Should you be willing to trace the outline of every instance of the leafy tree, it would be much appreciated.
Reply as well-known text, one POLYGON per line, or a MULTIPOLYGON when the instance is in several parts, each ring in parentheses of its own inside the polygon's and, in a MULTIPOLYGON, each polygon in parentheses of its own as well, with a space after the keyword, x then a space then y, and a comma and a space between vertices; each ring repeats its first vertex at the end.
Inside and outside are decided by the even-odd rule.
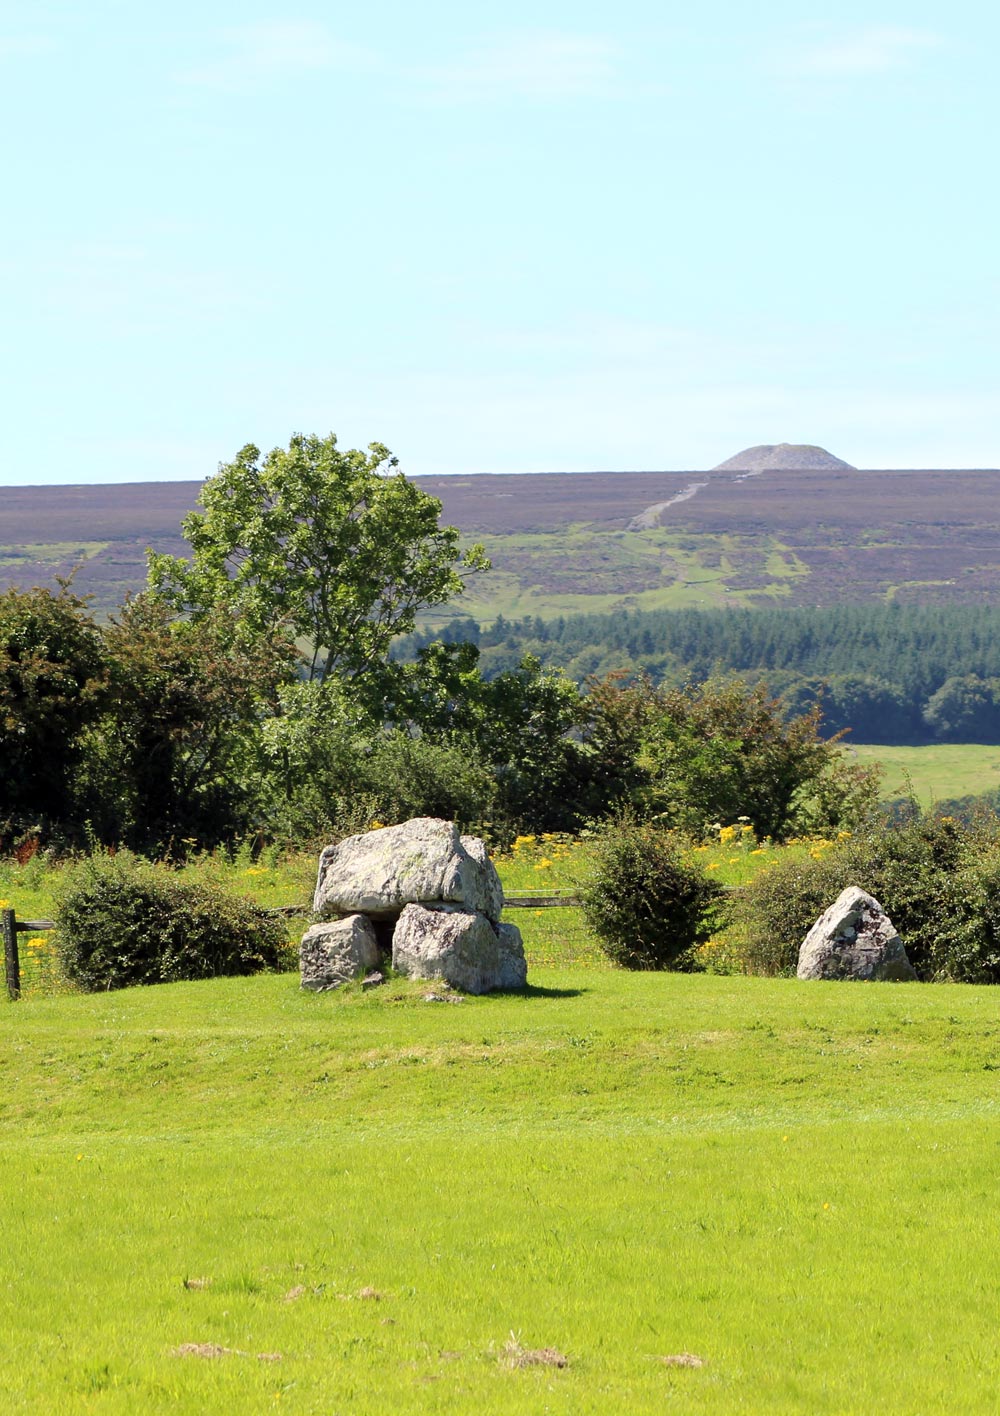
POLYGON ((924 721, 937 738, 948 741, 993 743, 1000 740, 1000 679, 985 680, 974 674, 949 677, 927 702, 924 711, 924 721))
POLYGON ((182 526, 192 548, 191 560, 150 553, 150 585, 177 610, 198 619, 220 605, 240 618, 247 634, 260 635, 281 627, 308 644, 309 676, 324 681, 334 674, 370 675, 382 666, 394 637, 412 630, 419 609, 445 603, 463 588, 462 572, 486 568, 488 563, 479 545, 461 553, 458 530, 437 524, 442 505, 396 471, 397 460, 378 442, 367 451, 341 451, 333 434, 325 438, 295 434, 286 449, 276 448, 265 456, 250 444, 206 482, 200 497, 201 510, 187 517, 182 526))
MULTIPOLYGON (((708 824, 748 818, 760 836, 783 837, 795 826, 801 806, 811 797, 813 809, 824 796, 819 786, 840 759, 838 742, 819 737, 819 709, 788 720, 780 701, 770 697, 763 683, 750 687, 738 680, 718 680, 677 689, 656 689, 646 677, 629 682, 613 677, 591 686, 588 743, 605 765, 607 791, 629 800, 640 815, 657 817, 664 824, 701 834, 708 824)), ((857 795, 867 784, 841 773, 839 784, 857 795)))
POLYGON ((387 683, 382 705, 384 715, 397 724, 411 726, 424 733, 439 737, 470 732, 483 722, 492 690, 483 677, 478 665, 479 651, 473 643, 436 641, 420 649, 414 664, 395 664, 391 686, 387 683))
POLYGON ((100 633, 85 604, 63 582, 57 594, 46 589, 8 590, 0 596, 0 818, 16 823, 67 821, 70 811, 72 774, 80 751, 81 734, 100 711, 107 676, 100 633))
POLYGON ((585 738, 591 753, 593 786, 597 799, 593 815, 599 815, 619 801, 637 806, 644 800, 649 784, 649 771, 640 761, 644 741, 661 712, 661 697, 647 675, 631 677, 621 672, 612 672, 601 678, 594 677, 587 681, 585 738))
POLYGON ((645 738, 640 759, 650 770, 652 803, 668 822, 700 831, 712 821, 731 822, 747 816, 759 835, 781 839, 793 828, 796 800, 839 754, 838 744, 819 737, 820 710, 786 721, 778 701, 770 698, 763 684, 751 689, 735 680, 661 693, 662 711, 645 738))
POLYGON ((274 633, 250 640, 237 635, 230 613, 220 606, 196 621, 176 618, 161 599, 144 593, 131 601, 104 634, 110 677, 108 714, 88 735, 86 756, 78 775, 78 805, 102 839, 146 847, 193 839, 207 845, 236 835, 249 824, 259 765, 261 721, 276 708, 278 687, 292 677, 295 650, 283 635, 274 633))
POLYGON ((332 680, 294 683, 281 690, 281 712, 263 724, 263 751, 268 768, 261 783, 260 817, 270 831, 299 841, 332 835, 341 836, 366 829, 372 818, 391 823, 422 815, 444 816, 476 829, 491 819, 496 790, 492 772, 469 737, 456 732, 436 738, 408 726, 388 727, 359 705, 349 686, 332 680))
POLYGON ((489 763, 497 783, 497 812, 516 828, 535 830, 575 830, 588 809, 589 750, 579 739, 579 728, 585 717, 584 701, 576 685, 559 671, 544 670, 538 660, 527 654, 517 668, 505 671, 483 687, 475 721, 469 726, 469 734, 485 761, 489 763))
POLYGON ((534 656, 524 655, 518 663, 487 682, 478 668, 479 649, 472 643, 432 643, 419 650, 417 665, 398 666, 393 699, 387 711, 395 722, 443 746, 454 747, 490 770, 496 790, 489 797, 484 792, 480 821, 490 812, 515 830, 573 830, 584 818, 604 808, 604 798, 595 806, 592 779, 594 771, 593 751, 581 739, 580 729, 586 717, 585 701, 576 685, 560 671, 545 670, 534 656))

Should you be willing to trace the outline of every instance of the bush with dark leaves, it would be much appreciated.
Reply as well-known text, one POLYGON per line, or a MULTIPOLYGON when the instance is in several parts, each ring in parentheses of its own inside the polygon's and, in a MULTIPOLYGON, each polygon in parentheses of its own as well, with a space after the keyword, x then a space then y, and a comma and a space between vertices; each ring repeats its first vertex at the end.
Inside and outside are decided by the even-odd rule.
POLYGON ((246 899, 228 893, 216 885, 183 883, 168 866, 150 863, 124 851, 114 855, 96 855, 68 869, 57 912, 58 946, 64 971, 71 980, 88 991, 227 975, 246 975, 283 966, 289 953, 281 924, 246 899))
POLYGON ((581 890, 585 916, 606 954, 615 962, 630 969, 660 969, 683 967, 692 950, 710 937, 721 888, 688 858, 686 843, 672 831, 626 819, 604 828, 595 843, 593 872, 581 890))

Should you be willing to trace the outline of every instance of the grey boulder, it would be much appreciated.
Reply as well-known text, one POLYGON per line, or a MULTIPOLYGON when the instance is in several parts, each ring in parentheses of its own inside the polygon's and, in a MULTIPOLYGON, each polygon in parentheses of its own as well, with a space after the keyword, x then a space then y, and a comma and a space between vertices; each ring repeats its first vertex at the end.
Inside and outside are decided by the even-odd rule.
POLYGON ((800 947, 797 978, 872 981, 914 981, 916 975, 909 961, 902 941, 881 904, 873 897, 857 887, 847 887, 828 910, 813 925, 800 947))
POLYGON ((400 916, 393 933, 392 962, 396 970, 412 978, 441 980, 468 993, 480 994, 499 989, 523 988, 526 981, 526 965, 520 932, 515 925, 504 924, 496 925, 482 913, 453 908, 430 909, 418 904, 408 904, 400 916))
POLYGON ((320 858, 313 910, 322 919, 361 912, 375 920, 394 920, 410 903, 450 903, 498 922, 504 901, 500 880, 481 840, 460 836, 453 822, 432 818, 416 818, 397 826, 386 827, 348 838, 323 850, 320 858))
POLYGON ((359 913, 338 920, 313 925, 305 933, 300 944, 301 986, 306 989, 321 990, 335 987, 377 968, 380 963, 380 953, 374 929, 369 921, 359 913))

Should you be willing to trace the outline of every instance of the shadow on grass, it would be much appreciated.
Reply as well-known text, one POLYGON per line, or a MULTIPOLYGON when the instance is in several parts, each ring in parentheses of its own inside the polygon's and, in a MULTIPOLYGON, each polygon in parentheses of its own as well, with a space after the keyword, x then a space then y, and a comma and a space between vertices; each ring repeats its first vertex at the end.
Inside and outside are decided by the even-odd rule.
POLYGON ((522 998, 576 998, 590 992, 590 988, 563 988, 539 986, 527 983, 524 987, 515 989, 503 989, 491 990, 492 996, 497 997, 522 998))

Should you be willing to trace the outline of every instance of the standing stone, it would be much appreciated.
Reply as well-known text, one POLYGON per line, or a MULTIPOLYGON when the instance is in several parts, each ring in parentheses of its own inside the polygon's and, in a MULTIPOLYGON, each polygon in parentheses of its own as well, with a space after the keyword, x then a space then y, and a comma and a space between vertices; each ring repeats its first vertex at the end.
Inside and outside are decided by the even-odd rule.
POLYGON ((482 842, 472 837, 461 838, 454 823, 434 818, 416 818, 401 825, 374 830, 327 847, 321 854, 313 909, 316 915, 327 918, 361 912, 376 920, 396 919, 409 903, 451 903, 498 923, 504 901, 500 880, 482 842))
POLYGON ((311 926, 303 936, 300 946, 301 987, 314 990, 333 988, 379 967, 381 958, 374 929, 369 921, 361 914, 353 914, 345 918, 311 926))
POLYGON ((522 936, 519 928, 512 924, 501 922, 497 927, 499 943, 499 964, 497 989, 518 989, 525 987, 527 976, 527 969, 522 936))
POLYGON ((873 981, 913 981, 917 978, 906 954, 904 946, 883 906, 873 897, 857 887, 848 887, 811 928, 800 948, 797 977, 801 979, 825 979, 873 981))
POLYGON ((412 978, 442 980, 465 992, 480 994, 494 990, 523 987, 526 980, 526 967, 520 933, 515 926, 501 925, 497 928, 484 914, 454 908, 432 909, 419 904, 410 904, 402 911, 393 935, 393 968, 412 978))

